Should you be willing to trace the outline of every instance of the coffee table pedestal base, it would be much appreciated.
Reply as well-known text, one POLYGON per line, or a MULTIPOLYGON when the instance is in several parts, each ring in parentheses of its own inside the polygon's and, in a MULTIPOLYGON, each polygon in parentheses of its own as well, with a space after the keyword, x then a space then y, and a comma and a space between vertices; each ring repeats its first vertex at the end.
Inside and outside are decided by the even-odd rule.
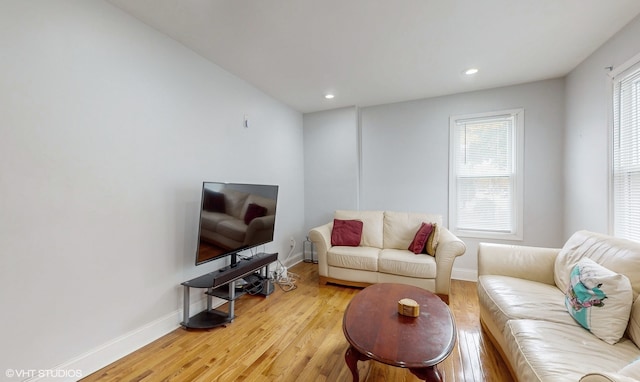
MULTIPOLYGON (((353 346, 349 346, 345 354, 345 360, 353 376, 353 382, 359 382, 359 375, 357 367, 357 361, 366 361, 371 359, 357 350, 353 346)), ((429 382, 441 382, 442 380, 441 376, 435 364, 434 366, 419 368, 409 368, 410 372, 412 373, 422 380, 429 382)))

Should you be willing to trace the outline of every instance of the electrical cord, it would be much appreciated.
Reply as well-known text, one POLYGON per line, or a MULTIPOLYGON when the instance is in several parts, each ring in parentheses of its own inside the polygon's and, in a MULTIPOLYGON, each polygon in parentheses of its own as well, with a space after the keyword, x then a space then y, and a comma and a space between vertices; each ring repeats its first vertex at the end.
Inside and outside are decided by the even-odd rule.
MULTIPOLYGON (((296 243, 294 238, 289 252, 282 262, 279 258, 277 261, 276 269, 273 273, 273 280, 283 291, 288 292, 297 288, 296 281, 300 279, 300 275, 288 271, 287 267, 284 264, 292 254, 295 249, 296 243)), ((259 291, 257 285, 250 289, 252 290, 248 294, 256 294, 261 292, 261 285, 259 291)), ((238 255, 239 258, 244 260, 252 257, 256 254, 252 252, 256 249, 251 249, 251 256, 242 256, 238 255)))
POLYGON ((301 278, 297 274, 290 272, 286 271, 278 275, 275 282, 283 291, 288 292, 293 290, 297 288, 296 279, 301 278))
MULTIPOLYGON (((293 290, 297 288, 296 279, 300 279, 300 276, 294 273, 288 271, 287 267, 285 266, 283 262, 278 259, 277 267, 275 273, 275 282, 283 291, 288 292, 293 290)), ((290 257, 293 252, 295 248, 296 244, 294 239, 289 252, 285 258, 284 263, 290 257)))

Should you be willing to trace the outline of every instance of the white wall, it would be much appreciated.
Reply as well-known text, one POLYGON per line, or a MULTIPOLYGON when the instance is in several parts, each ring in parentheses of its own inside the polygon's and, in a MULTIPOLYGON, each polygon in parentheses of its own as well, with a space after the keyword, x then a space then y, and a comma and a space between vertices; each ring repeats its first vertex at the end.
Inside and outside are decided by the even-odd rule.
POLYGON ((565 206, 566 223, 564 228, 566 238, 579 229, 585 229, 609 234, 608 219, 608 197, 609 141, 610 133, 608 121, 611 109, 610 88, 611 84, 606 67, 616 67, 624 63, 640 52, 640 17, 637 17, 569 74, 566 81, 566 115, 565 162, 566 183, 565 206))
POLYGON ((0 3, 1 46, 0 73, 0 275, 1 331, 0 370, 19 369, 82 368, 83 376, 179 325, 182 290, 179 283, 222 266, 221 262, 196 268, 194 264, 201 184, 202 180, 278 184, 280 189, 275 241, 261 250, 287 252, 289 236, 304 237, 302 115, 276 101, 179 44, 100 0, 35 1, 5 0, 0 3), (244 114, 250 117, 250 129, 242 128, 244 114))
MULTIPOLYGON (((351 131, 360 129, 360 144, 352 143, 352 151, 361 150, 359 204, 360 209, 420 210, 441 214, 447 222, 448 190, 448 116, 453 115, 521 107, 525 109, 525 226, 524 240, 515 244, 560 247, 572 233, 581 228, 608 233, 608 146, 609 136, 608 123, 610 103, 609 95, 610 83, 605 67, 621 65, 640 52, 640 17, 637 17, 565 78, 489 90, 357 109, 361 115, 359 124, 348 119, 342 120, 353 125, 345 128, 351 131)), ((467 253, 454 264, 454 277, 467 277, 477 270, 476 251, 478 240, 463 238, 468 246, 467 253)), ((348 199, 325 198, 317 191, 310 200, 310 190, 306 188, 306 206, 316 203, 331 212, 339 204, 348 204, 348 199)), ((305 160, 310 162, 320 148, 313 141, 305 138, 305 160)), ((331 140, 333 130, 314 130, 324 133, 323 144, 331 140)), ((335 164, 328 164, 322 169, 327 173, 338 168, 335 164)), ((314 113, 315 120, 322 118, 322 113, 314 113)), ((316 211, 315 216, 327 218, 316 211)), ((305 115, 305 134, 308 125, 305 115)))
MULTIPOLYGON (((556 246, 562 245, 563 211, 563 173, 562 158, 564 111, 564 79, 556 79, 509 87, 370 107, 360 108, 361 159, 360 168, 361 178, 359 196, 359 208, 365 210, 381 210, 412 211, 441 214, 446 225, 448 214, 449 117, 453 115, 510 109, 521 107, 525 108, 525 223, 524 240, 509 243, 529 245, 556 246)), ((457 259, 454 265, 454 278, 475 279, 477 272, 477 239, 463 238, 468 247, 465 255, 457 259)), ((320 152, 331 139, 344 145, 334 130, 314 128, 315 132, 325 134, 320 140, 305 139, 305 161, 314 161, 313 152, 320 152)), ((305 190, 307 207, 315 203, 330 213, 340 205, 348 204, 350 199, 337 197, 326 198, 316 191, 312 199, 308 183, 305 190)), ((323 163, 325 174, 340 170, 340 163, 323 163)), ((346 117, 342 129, 349 131, 357 129, 357 124, 346 117)), ((314 113, 314 122, 323 117, 331 118, 333 111, 314 113)), ((358 152, 358 142, 349 142, 352 152, 358 152)), ((305 115, 305 135, 309 129, 307 115, 305 115)), ((343 146, 338 152, 345 152, 343 146)))
POLYGON ((357 110, 354 106, 328 111, 304 114, 304 120, 305 194, 305 225, 306 231, 319 225, 327 223, 333 219, 333 212, 338 209, 358 209, 358 176, 359 167, 357 119, 357 110))
MULTIPOLYGON (((563 188, 562 146, 564 113, 564 80, 556 79, 521 85, 365 108, 361 108, 362 161, 361 209, 412 211, 441 214, 446 226, 448 219, 449 116, 494 111, 523 107, 525 111, 524 214, 524 240, 509 242, 515 244, 553 246, 561 245, 563 188)), ((474 279, 477 271, 477 243, 482 240, 461 237, 467 245, 467 253, 454 262, 454 277, 474 279)))

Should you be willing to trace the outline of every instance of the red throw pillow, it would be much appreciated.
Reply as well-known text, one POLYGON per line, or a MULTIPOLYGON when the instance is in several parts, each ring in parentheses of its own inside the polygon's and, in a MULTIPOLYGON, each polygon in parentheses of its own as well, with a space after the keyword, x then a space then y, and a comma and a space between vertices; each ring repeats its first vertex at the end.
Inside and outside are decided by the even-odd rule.
POLYGON ((247 210, 244 217, 244 221, 247 225, 254 219, 260 217, 266 216, 267 210, 268 209, 264 207, 253 203, 250 203, 247 208, 247 210))
POLYGON ((363 222, 358 220, 346 220, 334 219, 334 223, 331 236, 331 242, 332 246, 359 246, 361 239, 363 226, 363 222))
POLYGON ((433 224, 423 222, 420 227, 415 236, 408 249, 414 253, 414 254, 418 254, 422 253, 424 249, 428 239, 433 229, 433 224))

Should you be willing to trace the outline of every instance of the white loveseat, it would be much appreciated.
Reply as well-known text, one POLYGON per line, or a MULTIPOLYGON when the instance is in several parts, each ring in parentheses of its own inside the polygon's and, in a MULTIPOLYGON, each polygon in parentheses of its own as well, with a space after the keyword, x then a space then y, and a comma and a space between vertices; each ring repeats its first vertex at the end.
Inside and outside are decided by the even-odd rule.
MULTIPOLYGON (((531 247, 481 243, 478 250, 478 292, 480 307, 480 318, 484 331, 496 346, 507 363, 513 376, 519 381, 539 381, 560 382, 565 381, 600 382, 609 381, 626 382, 640 380, 640 362, 635 362, 640 356, 640 298, 640 243, 630 241, 586 231, 577 231, 566 243, 562 249, 531 247), (612 345, 595 336, 595 329, 586 330, 570 315, 568 309, 571 299, 565 305, 565 295, 579 280, 573 277, 577 265, 592 260, 619 279, 628 279, 628 307, 627 314, 613 313, 598 322, 593 318, 592 326, 600 325, 606 329, 615 326, 614 321, 619 319, 621 339, 612 345)), ((615 295, 609 294, 602 307, 589 307, 593 309, 609 308, 615 295)))
POLYGON ((377 283, 394 282, 412 285, 434 292, 448 303, 451 273, 455 258, 464 254, 466 247, 464 243, 443 226, 441 216, 416 213, 381 211, 358 211, 340 210, 335 212, 334 218, 344 220, 358 220, 363 222, 362 235, 359 246, 332 246, 331 241, 333 221, 310 230, 309 237, 314 244, 317 252, 320 282, 324 284, 328 282, 353 286, 365 286, 377 283), (415 254, 408 249, 418 230, 423 222, 437 224, 435 257, 425 253, 415 254))

